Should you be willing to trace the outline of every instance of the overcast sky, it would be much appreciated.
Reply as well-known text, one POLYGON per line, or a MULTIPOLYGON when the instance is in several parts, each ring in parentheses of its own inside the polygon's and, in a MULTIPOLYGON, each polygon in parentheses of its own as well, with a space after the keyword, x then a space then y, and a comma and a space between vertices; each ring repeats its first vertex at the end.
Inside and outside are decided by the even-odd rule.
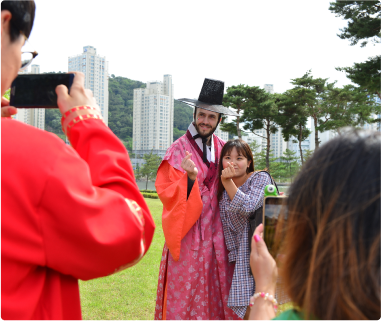
POLYGON ((371 44, 364 48, 349 45, 349 41, 340 39, 336 34, 348 23, 328 11, 329 1, 284 0, 186 1, 134 1, 106 0, 99 1, 69 0, 61 1, 35 0, 37 8, 34 27, 28 44, 39 53, 34 63, 40 65, 41 72, 68 71, 68 57, 82 53, 84 45, 95 46, 97 53, 109 60, 109 73, 139 81, 162 80, 163 74, 172 74, 175 98, 197 98, 205 77, 225 81, 225 87, 241 84, 261 87, 265 84, 273 84, 275 91, 280 93, 291 88, 290 78, 300 77, 310 68, 315 77, 322 77, 337 80, 339 86, 350 83, 344 73, 334 70, 339 66, 350 66, 355 62, 361 62, 379 53, 380 48, 371 44))

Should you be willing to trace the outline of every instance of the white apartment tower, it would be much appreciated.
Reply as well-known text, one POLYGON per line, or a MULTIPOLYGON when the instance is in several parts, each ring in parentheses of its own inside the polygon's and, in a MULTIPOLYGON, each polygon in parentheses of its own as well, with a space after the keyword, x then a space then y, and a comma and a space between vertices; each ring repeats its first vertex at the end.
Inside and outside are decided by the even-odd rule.
POLYGON ((274 93, 274 89, 273 84, 265 84, 264 87, 265 91, 272 94, 274 93))
POLYGON ((31 65, 31 72, 29 73, 34 74, 40 74, 40 66, 35 64, 31 65))
POLYGON ((142 88, 134 89, 133 104, 133 152, 139 155, 143 155, 152 152, 158 156, 163 157, 166 151, 173 142, 173 137, 174 103, 172 77, 171 75, 164 75, 162 82, 158 81, 153 81, 147 82, 146 88, 142 88))
MULTIPOLYGON (((44 130, 45 128, 45 109, 43 108, 36 109, 28 108, 19 108, 17 113, 13 118, 22 122, 38 128, 44 130)), ((31 72, 29 72, 28 69, 18 73, 21 74, 39 74, 40 72, 40 66, 35 64, 31 66, 31 72)))
POLYGON ((106 125, 108 124, 108 62, 104 56, 101 56, 96 53, 96 48, 89 46, 83 46, 83 53, 76 56, 68 57, 68 71, 79 71, 85 74, 85 89, 91 89, 98 105, 99 106, 106 125))
POLYGON ((225 132, 220 129, 220 126, 218 126, 214 133, 217 136, 226 142, 229 140, 229 136, 228 132, 225 132))

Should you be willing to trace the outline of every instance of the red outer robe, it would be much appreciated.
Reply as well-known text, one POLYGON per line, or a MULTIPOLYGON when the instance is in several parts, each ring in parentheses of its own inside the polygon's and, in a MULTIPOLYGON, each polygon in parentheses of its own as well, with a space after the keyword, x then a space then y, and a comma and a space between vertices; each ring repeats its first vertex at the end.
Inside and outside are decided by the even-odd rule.
POLYGON ((1 318, 6 319, 81 319, 80 299, 77 279, 87 280, 108 275, 137 262, 148 249, 152 240, 155 226, 147 206, 136 184, 127 151, 117 137, 101 121, 92 119, 80 122, 72 127, 69 139, 73 147, 66 145, 57 136, 10 119, 1 119, 2 145, 1 166, 1 185, 2 191, 1 214, 1 318))

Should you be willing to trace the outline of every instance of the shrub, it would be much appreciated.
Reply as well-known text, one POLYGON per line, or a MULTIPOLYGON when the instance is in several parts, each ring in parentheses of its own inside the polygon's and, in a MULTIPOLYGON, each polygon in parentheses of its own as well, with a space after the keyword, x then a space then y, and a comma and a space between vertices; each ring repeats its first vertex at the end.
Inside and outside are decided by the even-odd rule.
POLYGON ((156 190, 140 190, 141 193, 153 193, 157 194, 156 190))
POLYGON ((157 199, 159 198, 157 194, 155 193, 149 193, 141 192, 141 194, 142 194, 144 198, 148 198, 157 199))

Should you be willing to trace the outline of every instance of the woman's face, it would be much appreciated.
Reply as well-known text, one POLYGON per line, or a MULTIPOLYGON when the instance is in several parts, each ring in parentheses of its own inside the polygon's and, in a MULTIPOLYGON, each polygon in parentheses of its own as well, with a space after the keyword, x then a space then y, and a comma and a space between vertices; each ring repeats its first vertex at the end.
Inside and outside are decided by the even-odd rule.
POLYGON ((241 154, 238 154, 238 153, 235 147, 233 147, 231 151, 230 155, 225 155, 222 160, 222 164, 224 169, 228 166, 228 162, 234 165, 235 171, 235 177, 239 177, 245 175, 248 168, 251 162, 245 157, 241 154))
POLYGON ((11 15, 9 11, 3 10, 1 13, 1 96, 3 96, 6 90, 10 88, 12 81, 17 77, 19 70, 21 66, 21 50, 25 42, 25 38, 22 34, 13 42, 11 42, 10 35, 10 23, 11 15))

